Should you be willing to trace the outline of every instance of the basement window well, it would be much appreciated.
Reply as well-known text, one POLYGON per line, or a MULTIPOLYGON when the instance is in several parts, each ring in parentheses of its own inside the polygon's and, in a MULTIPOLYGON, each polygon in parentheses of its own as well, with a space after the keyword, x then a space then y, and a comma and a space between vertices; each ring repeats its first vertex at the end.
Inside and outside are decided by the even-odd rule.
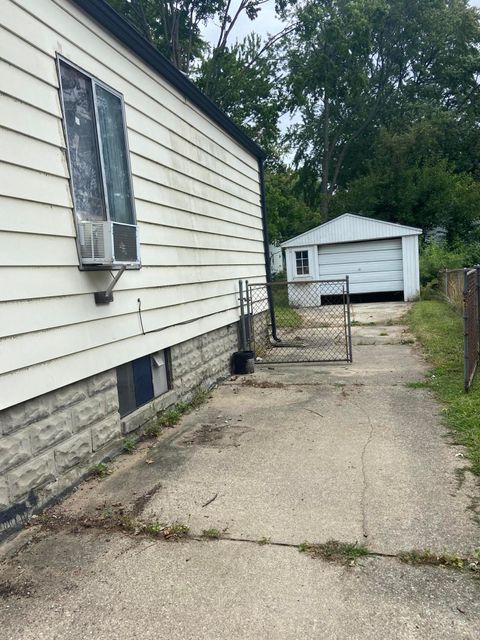
POLYGON ((119 410, 121 417, 125 416, 159 396, 165 393, 171 388, 170 379, 169 353, 167 349, 134 360, 117 367, 117 384, 119 403, 119 410))

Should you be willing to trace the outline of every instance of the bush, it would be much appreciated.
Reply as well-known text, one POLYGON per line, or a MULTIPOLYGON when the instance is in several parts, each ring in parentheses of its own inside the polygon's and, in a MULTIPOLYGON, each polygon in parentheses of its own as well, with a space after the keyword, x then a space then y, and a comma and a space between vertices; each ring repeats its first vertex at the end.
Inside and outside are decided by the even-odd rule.
POLYGON ((479 248, 478 244, 467 245, 463 244, 458 244, 450 246, 445 242, 432 241, 425 244, 421 250, 420 255, 420 270, 421 284, 424 286, 436 280, 439 271, 446 269, 451 269, 462 268, 465 266, 470 266, 478 261, 479 257, 479 248))

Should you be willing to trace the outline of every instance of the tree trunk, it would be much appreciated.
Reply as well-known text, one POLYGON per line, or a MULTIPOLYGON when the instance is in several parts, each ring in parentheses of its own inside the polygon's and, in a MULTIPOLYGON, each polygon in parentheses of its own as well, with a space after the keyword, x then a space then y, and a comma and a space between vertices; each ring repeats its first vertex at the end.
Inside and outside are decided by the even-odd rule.
POLYGON ((323 221, 327 219, 328 215, 330 198, 329 187, 330 158, 329 121, 329 113, 330 109, 329 98, 325 94, 324 101, 324 106, 323 139, 323 149, 321 173, 320 213, 323 221))

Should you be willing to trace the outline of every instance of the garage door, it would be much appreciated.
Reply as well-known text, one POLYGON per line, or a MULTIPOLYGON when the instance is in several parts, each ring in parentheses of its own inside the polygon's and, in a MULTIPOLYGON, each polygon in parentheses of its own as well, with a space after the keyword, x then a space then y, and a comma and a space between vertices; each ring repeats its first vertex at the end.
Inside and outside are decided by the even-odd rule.
POLYGON ((404 291, 403 278, 402 245, 401 238, 394 239, 325 245, 319 247, 319 270, 320 278, 344 278, 346 274, 350 276, 350 293, 388 292, 393 291, 404 291))

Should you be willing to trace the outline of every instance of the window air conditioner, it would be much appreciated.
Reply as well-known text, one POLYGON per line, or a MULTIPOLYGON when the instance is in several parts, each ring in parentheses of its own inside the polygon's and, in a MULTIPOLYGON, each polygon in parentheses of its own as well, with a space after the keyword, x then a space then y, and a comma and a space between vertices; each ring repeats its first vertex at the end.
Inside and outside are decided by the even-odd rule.
POLYGON ((87 266, 139 265, 137 233, 137 226, 109 221, 94 222, 90 221, 80 221, 78 225, 79 241, 81 264, 87 266))

